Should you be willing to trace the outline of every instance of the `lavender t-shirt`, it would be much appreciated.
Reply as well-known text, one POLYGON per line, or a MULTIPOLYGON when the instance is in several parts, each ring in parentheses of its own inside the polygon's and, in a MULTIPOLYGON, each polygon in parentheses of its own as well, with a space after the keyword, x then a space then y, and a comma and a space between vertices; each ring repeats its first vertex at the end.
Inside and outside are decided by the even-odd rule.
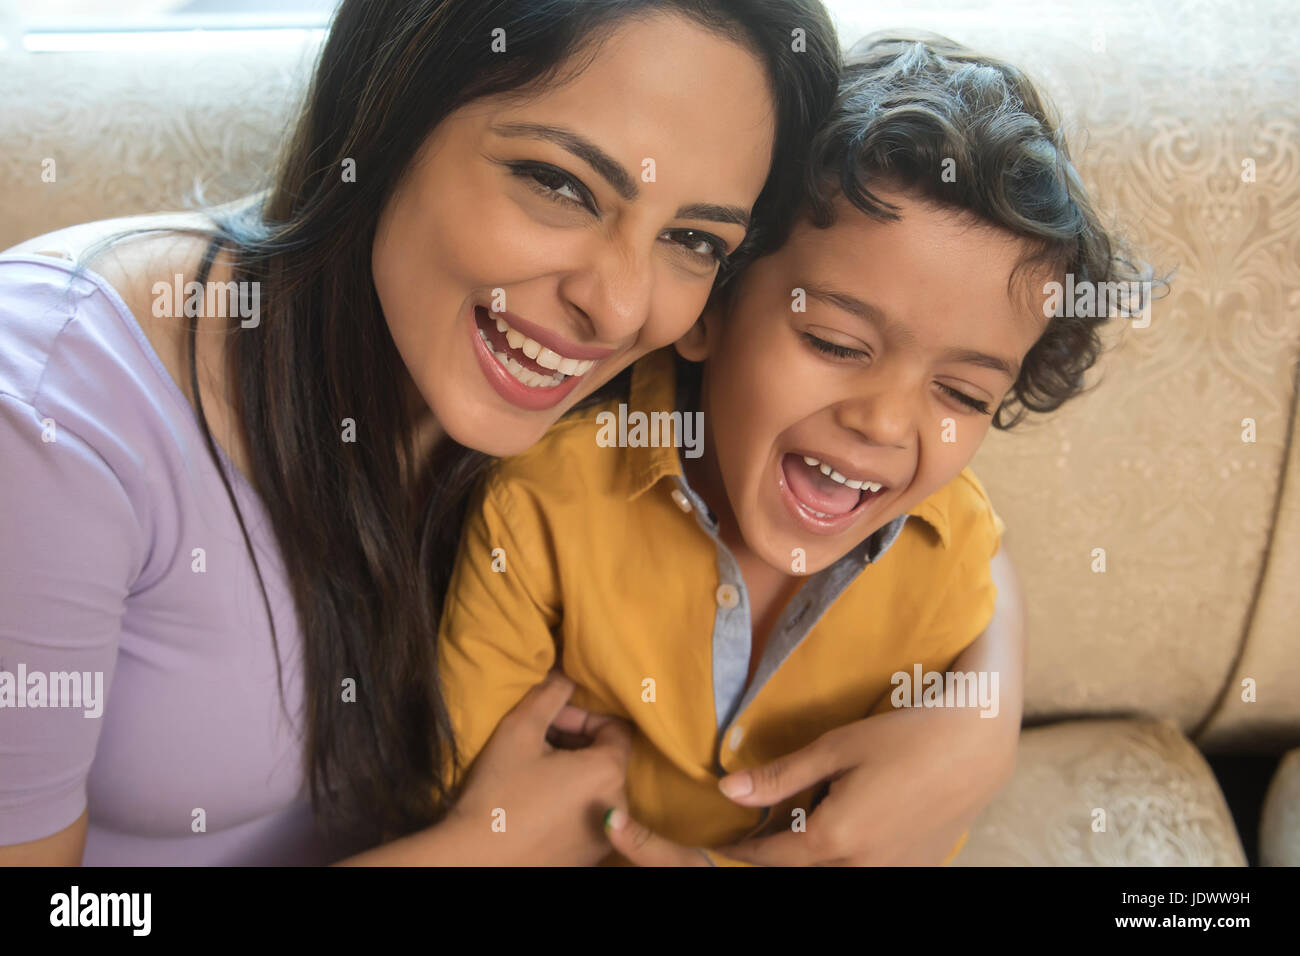
POLYGON ((0 255, 0 846, 37 839, 67 828, 89 806, 85 865, 226 864, 309 864, 329 862, 341 856, 315 830, 305 786, 301 636, 275 538, 260 499, 229 460, 221 457, 250 532, 275 617, 285 692, 282 711, 270 627, 234 512, 205 447, 195 414, 117 292, 102 277, 85 272, 66 293, 73 263, 35 255, 0 255))

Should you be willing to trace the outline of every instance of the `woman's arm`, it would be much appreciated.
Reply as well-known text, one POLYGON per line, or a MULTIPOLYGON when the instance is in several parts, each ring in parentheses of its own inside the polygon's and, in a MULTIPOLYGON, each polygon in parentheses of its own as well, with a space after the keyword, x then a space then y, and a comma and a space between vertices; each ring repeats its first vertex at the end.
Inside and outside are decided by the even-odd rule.
MULTIPOLYGON (((574 684, 557 673, 532 690, 505 719, 485 749, 458 803, 442 823, 343 860, 338 865, 464 866, 469 865, 542 865, 594 863, 609 853, 599 825, 606 806, 623 802, 622 788, 631 741, 630 729, 620 721, 592 716, 566 705, 574 684), (545 742, 550 726, 594 737, 593 745, 578 751, 556 750, 545 742), (507 830, 493 830, 492 812, 500 802, 511 808, 507 830), (491 792, 486 794, 484 780, 491 780, 491 792)), ((79 866, 82 862, 89 815, 85 810, 72 825, 49 836, 0 848, 0 866, 79 866)))
POLYGON ((0 847, 0 867, 33 866, 80 866, 82 861, 88 824, 88 810, 84 810, 73 824, 49 836, 35 840, 0 847))
MULTIPOLYGON (((1025 616, 1023 596, 1013 563, 1003 547, 989 565, 999 593, 988 628, 954 661, 953 670, 996 672, 999 676, 999 709, 996 717, 982 717, 976 708, 903 708, 875 715, 829 732, 804 749, 754 770, 730 775, 723 782, 750 786, 749 793, 731 797, 745 806, 769 806, 829 779, 829 793, 808 818, 806 832, 785 832, 744 841, 719 852, 738 860, 769 865, 810 865, 820 863, 888 865, 938 864, 948 856, 971 824, 1013 774, 1023 703, 1025 616)), ((697 850, 678 846, 615 813, 620 829, 609 831, 610 843, 627 858, 642 865, 709 865, 697 850)))

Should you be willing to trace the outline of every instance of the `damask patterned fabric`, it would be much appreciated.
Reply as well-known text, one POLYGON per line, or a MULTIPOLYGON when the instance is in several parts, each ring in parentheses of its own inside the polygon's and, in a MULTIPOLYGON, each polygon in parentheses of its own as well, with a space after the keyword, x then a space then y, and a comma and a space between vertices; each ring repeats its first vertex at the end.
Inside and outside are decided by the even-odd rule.
POLYGON ((1226 803, 1211 770, 1197 750, 1170 721, 1129 720, 1079 721, 1028 729, 1022 733, 1017 771, 1012 781, 972 828, 966 846, 952 866, 1245 866, 1247 860, 1226 803))
MULTIPOLYGON (((1107 0, 1044 16, 1036 0, 1002 0, 991 15, 982 0, 939 3, 873 2, 840 26, 846 42, 870 29, 911 26, 934 30, 1018 63, 1041 84, 1066 117, 1074 156, 1100 207, 1123 225, 1143 256, 1174 280, 1145 327, 1113 322, 1092 392, 1053 415, 989 437, 973 464, 1008 527, 1005 544, 1019 568, 1030 610, 1026 716, 1039 720, 1087 715, 1144 715, 1172 723, 1070 724, 1027 731, 1017 779, 981 822, 960 862, 1242 862, 1240 846, 1208 770, 1178 730, 1208 749, 1282 749, 1300 744, 1300 455, 1293 440, 1300 339, 1300 73, 1293 45, 1300 32, 1300 6, 1285 0, 1159 0, 1139 5, 1107 0), (1113 829, 1095 835, 1088 814, 1108 806, 1113 829)), ((0 248, 72 222, 184 207, 200 182, 210 200, 226 200, 263 185, 317 50, 312 48, 213 55, 6 54, 0 58, 0 248)))

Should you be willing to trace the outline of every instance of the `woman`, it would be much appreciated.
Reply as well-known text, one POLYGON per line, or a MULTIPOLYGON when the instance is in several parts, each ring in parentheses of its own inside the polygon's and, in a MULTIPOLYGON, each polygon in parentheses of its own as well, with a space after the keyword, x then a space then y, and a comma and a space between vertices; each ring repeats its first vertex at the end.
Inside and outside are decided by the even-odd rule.
POLYGON ((801 153, 833 93, 838 59, 832 29, 815 0, 607 2, 345 2, 336 16, 302 115, 271 191, 252 202, 194 217, 129 224, 161 230, 98 246, 113 222, 35 239, 0 267, 3 371, 0 435, 6 461, 0 603, 5 609, 3 657, 32 671, 102 673, 108 699, 98 720, 54 706, 9 711, 1 728, 0 862, 171 863, 306 863, 343 859, 382 863, 591 862, 607 852, 591 818, 619 800, 627 730, 593 718, 594 745, 572 753, 547 746, 547 726, 578 727, 588 716, 564 710, 564 680, 548 682, 519 706, 480 759, 495 791, 527 793, 538 841, 510 841, 507 858, 471 820, 475 787, 450 798, 439 770, 448 741, 431 644, 466 493, 488 455, 514 454, 641 355, 673 340, 690 326, 725 265, 737 266, 779 234, 801 153), (509 379, 476 354, 476 326, 491 307, 507 308, 556 359, 557 384, 509 379), (232 314, 167 293, 187 284, 236 290, 253 311, 232 314), (84 267, 75 301, 53 297, 69 268, 40 255, 63 247, 84 267))

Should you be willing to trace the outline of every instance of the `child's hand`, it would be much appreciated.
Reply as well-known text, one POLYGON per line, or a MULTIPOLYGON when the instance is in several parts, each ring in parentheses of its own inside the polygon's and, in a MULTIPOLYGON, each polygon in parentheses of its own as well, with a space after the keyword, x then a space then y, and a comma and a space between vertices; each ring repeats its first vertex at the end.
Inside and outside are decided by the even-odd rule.
POLYGON ((479 865, 593 865, 610 853, 602 831, 602 818, 609 805, 626 806, 623 787, 631 743, 630 727, 615 718, 591 714, 565 704, 575 688, 571 681, 554 671, 505 716, 474 763, 461 796, 445 821, 456 830, 457 857, 465 863, 479 865), (557 749, 547 742, 556 729, 591 740, 589 745, 577 750, 557 749))

